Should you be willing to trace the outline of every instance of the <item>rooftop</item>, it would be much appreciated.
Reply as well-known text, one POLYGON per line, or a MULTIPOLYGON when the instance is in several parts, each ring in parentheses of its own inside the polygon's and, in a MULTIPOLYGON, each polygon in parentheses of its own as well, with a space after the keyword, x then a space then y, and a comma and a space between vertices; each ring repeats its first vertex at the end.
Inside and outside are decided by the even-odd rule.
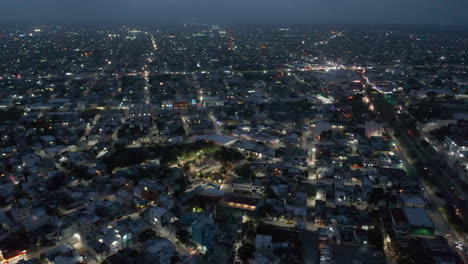
POLYGON ((403 211, 410 225, 413 226, 421 227, 434 228, 434 225, 432 221, 424 208, 403 207, 403 211))

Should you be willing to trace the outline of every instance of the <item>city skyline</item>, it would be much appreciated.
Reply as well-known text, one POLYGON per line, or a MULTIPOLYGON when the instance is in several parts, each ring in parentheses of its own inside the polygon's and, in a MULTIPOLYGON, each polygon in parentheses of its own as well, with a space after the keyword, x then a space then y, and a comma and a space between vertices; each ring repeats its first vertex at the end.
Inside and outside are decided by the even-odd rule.
POLYGON ((468 21, 464 14, 468 3, 454 0, 440 1, 300 0, 283 1, 165 0, 0 1, 3 14, 0 23, 0 264, 409 264, 468 264, 468 171, 468 21))

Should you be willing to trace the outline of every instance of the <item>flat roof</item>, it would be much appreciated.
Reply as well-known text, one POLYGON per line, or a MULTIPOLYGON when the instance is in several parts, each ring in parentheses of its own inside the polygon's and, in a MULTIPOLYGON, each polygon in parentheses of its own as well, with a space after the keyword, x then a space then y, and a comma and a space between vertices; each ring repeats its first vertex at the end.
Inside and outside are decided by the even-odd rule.
POLYGON ((425 203, 423 199, 420 195, 413 194, 409 194, 401 193, 400 196, 401 200, 406 204, 406 203, 411 204, 424 205, 425 203))
POLYGON ((408 220, 409 224, 413 226, 424 227, 434 228, 434 225, 432 221, 424 208, 403 207, 403 211, 405 215, 408 220))

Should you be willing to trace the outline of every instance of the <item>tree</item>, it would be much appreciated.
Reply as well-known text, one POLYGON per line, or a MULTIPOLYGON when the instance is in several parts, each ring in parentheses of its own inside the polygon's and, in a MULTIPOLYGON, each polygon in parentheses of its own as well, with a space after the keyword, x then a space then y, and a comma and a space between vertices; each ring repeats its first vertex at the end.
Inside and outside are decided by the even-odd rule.
POLYGON ((414 263, 407 249, 404 248, 396 244, 396 242, 391 242, 389 246, 389 247, 395 254, 396 263, 407 264, 414 263))
POLYGON ((171 264, 180 263, 179 260, 180 262, 180 258, 177 256, 172 256, 170 259, 171 264))
POLYGON ((187 230, 185 229, 180 229, 176 232, 177 238, 177 239, 183 243, 186 243, 189 237, 189 234, 187 230))
POLYGON ((264 197, 268 199, 276 199, 277 197, 276 193, 273 190, 269 185, 265 190, 264 193, 264 197))
POLYGON ((7 121, 12 121, 17 120, 23 115, 24 111, 22 108, 19 108, 15 106, 14 106, 4 110, 0 110, 0 122, 7 121))
POLYGON ((378 250, 382 250, 383 248, 383 236, 380 228, 373 228, 368 232, 368 236, 369 242, 370 244, 375 246, 378 250))
POLYGON ((246 164, 241 167, 236 169, 236 174, 244 178, 253 178, 254 176, 254 174, 250 167, 246 164))
POLYGON ((409 151, 408 154, 409 158, 413 160, 416 159, 417 155, 413 152, 415 151, 409 151))
POLYGON ((53 176, 54 177, 48 179, 47 184, 48 189, 54 191, 64 186, 66 186, 67 180, 67 179, 63 173, 60 173, 60 174, 53 176))
POLYGON ((139 149, 123 148, 121 149, 117 149, 110 155, 103 157, 103 161, 106 165, 107 169, 111 171, 117 167, 125 167, 140 163, 146 160, 148 155, 147 151, 144 149, 139 149))
POLYGON ((131 135, 134 135, 140 133, 140 127, 136 126, 133 126, 129 128, 129 131, 131 135))
POLYGON ((369 203, 372 204, 377 204, 380 200, 384 198, 384 190, 381 188, 372 188, 369 198, 369 203))
POLYGON ((77 178, 85 180, 89 180, 91 179, 93 175, 88 171, 87 167, 83 166, 73 166, 70 172, 71 175, 77 178))
POLYGON ((252 258, 255 248, 252 244, 245 242, 240 248, 239 246, 238 252, 237 252, 240 259, 245 262, 249 259, 252 258))
POLYGON ((235 162, 240 160, 244 158, 244 155, 236 150, 232 149, 227 149, 229 148, 222 147, 214 153, 214 158, 221 162, 225 163, 230 162, 235 162))
POLYGON ((155 237, 156 237, 156 233, 155 231, 151 229, 148 229, 144 231, 140 233, 140 234, 139 238, 141 242, 145 242, 155 237))
POLYGON ((457 215, 455 208, 451 205, 447 203, 448 204, 445 204, 443 208, 439 209, 445 214, 449 223, 455 230, 455 231, 460 233, 465 232, 468 230, 468 228, 465 222, 461 219, 459 215, 457 215))
POLYGON ((123 128, 119 128, 117 131, 117 138, 120 139, 121 139, 127 136, 127 130, 123 128))

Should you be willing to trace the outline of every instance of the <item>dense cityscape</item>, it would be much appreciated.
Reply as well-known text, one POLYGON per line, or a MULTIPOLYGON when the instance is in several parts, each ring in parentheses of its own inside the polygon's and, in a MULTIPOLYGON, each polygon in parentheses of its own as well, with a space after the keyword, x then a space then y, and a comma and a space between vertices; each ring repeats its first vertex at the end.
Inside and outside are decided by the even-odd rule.
POLYGON ((133 264, 232 263, 265 264, 296 263, 313 264, 418 263, 449 264, 468 263, 468 251, 464 246, 468 231, 468 38, 467 32, 408 29, 347 29, 304 26, 234 26, 188 23, 168 26, 56 26, 46 25, 1 27, 0 34, 0 264, 71 264, 82 263, 133 264))

